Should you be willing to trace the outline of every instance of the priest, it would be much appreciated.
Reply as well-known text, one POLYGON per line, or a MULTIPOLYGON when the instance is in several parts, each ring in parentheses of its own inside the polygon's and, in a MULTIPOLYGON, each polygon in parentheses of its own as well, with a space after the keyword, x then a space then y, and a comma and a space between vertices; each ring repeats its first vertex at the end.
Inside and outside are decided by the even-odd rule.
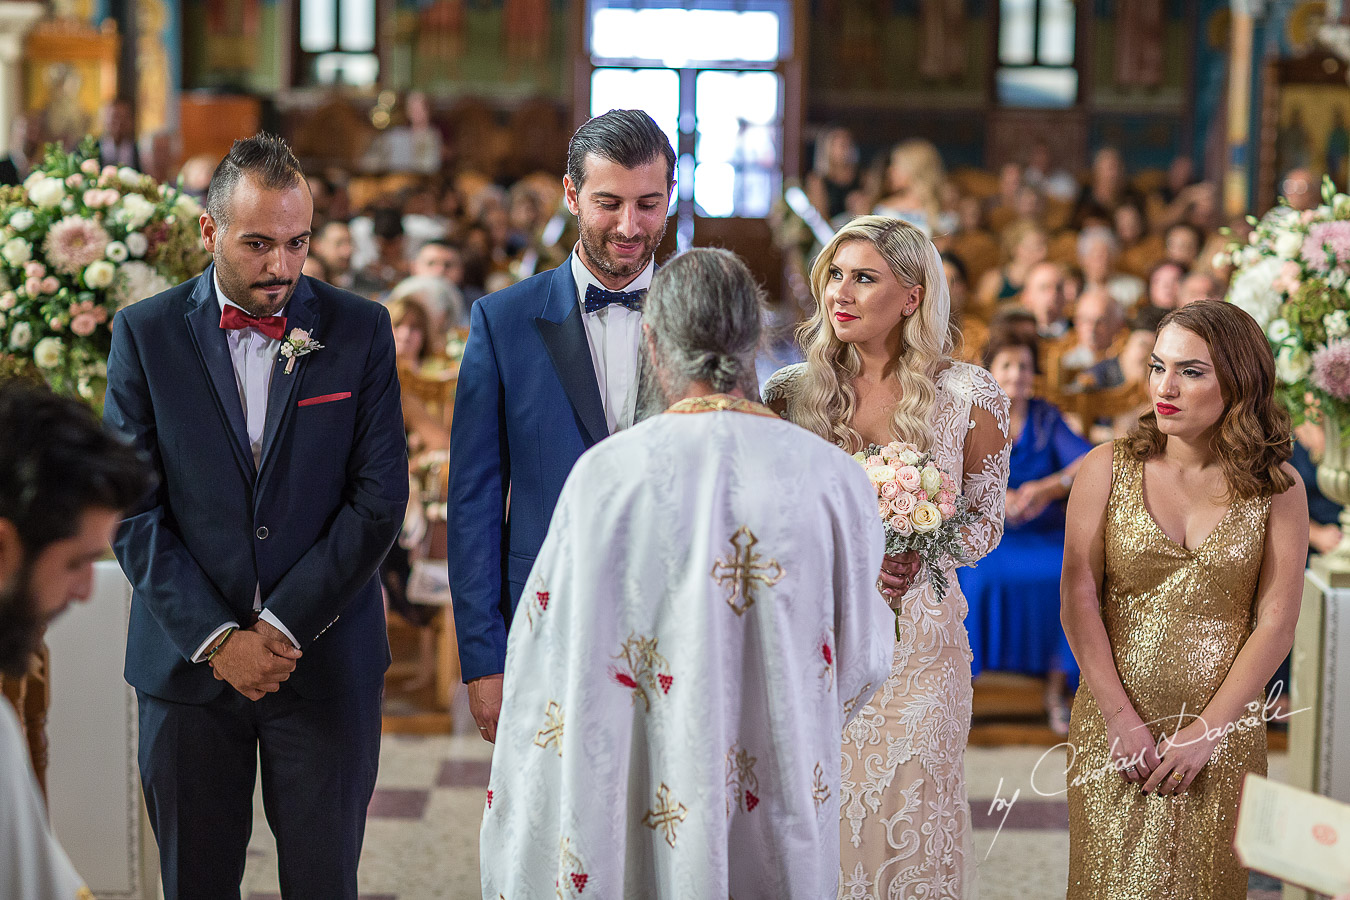
POLYGON ((503 703, 481 835, 482 889, 484 898, 575 897, 763 897, 815 899, 835 895, 839 860, 838 809, 841 729, 890 670, 893 616, 875 589, 883 552, 874 492, 861 466, 838 448, 782 420, 758 403, 753 360, 760 329, 760 295, 748 268, 727 250, 697 249, 677 257, 657 273, 644 303, 644 391, 662 394, 665 412, 609 439, 582 456, 566 483, 509 632, 503 703))

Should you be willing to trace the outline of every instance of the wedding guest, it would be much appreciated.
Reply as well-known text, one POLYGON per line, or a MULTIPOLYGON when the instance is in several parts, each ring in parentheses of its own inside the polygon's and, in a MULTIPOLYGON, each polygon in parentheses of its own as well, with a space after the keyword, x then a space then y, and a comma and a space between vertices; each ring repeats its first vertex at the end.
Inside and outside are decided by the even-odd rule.
POLYGON ((1145 301, 1148 306, 1165 312, 1179 307, 1180 287, 1186 275, 1185 267, 1175 261, 1164 259, 1156 264, 1148 274, 1145 301))
POLYGON ((635 422, 643 299, 655 269, 654 254, 664 235, 675 170, 675 150, 654 120, 641 110, 612 110, 585 123, 571 138, 563 183, 568 210, 577 218, 580 236, 568 262, 473 303, 470 330, 460 369, 452 429, 448 524, 448 559, 461 664, 475 722, 487 742, 495 738, 507 651, 507 632, 568 472, 585 450, 635 422), (505 515, 508 489, 512 515, 505 515))
POLYGON ((977 301, 981 309, 991 311, 1001 302, 1016 299, 1023 288, 1029 272, 1033 267, 1046 260, 1048 249, 1047 236, 1043 228, 1030 220, 1020 220, 1006 227, 1002 233, 1002 249, 1005 262, 1003 266, 984 275, 977 289, 977 301))
POLYGON ((1103 147, 1094 154, 1088 183, 1082 188, 1075 203, 1070 222, 1074 228, 1081 229, 1091 224, 1107 226, 1111 223, 1115 209, 1124 202, 1133 202, 1142 207, 1144 201, 1142 196, 1128 184, 1123 160, 1119 151, 1112 147, 1103 147))
MULTIPOLYGON (((46 628, 71 602, 88 600, 92 590, 93 563, 104 555, 123 509, 139 501, 152 485, 148 465, 130 448, 106 434, 88 408, 25 379, 0 379, 0 531, 0 677, 24 678, 46 628)), ((29 757, 29 743, 9 702, 0 698, 0 873, 4 873, 4 896, 10 900, 75 900, 93 898, 48 826, 45 804, 29 757)))
POLYGON ((814 899, 835 895, 838 883, 839 733, 886 674, 893 645, 893 618, 874 586, 883 556, 875 493, 857 462, 825 441, 783 421, 757 402, 754 360, 760 333, 760 294, 750 270, 729 251, 696 248, 672 259, 654 276, 644 311, 644 408, 659 413, 585 452, 567 479, 510 631, 504 695, 480 840, 483 896, 550 897, 560 882, 601 897, 682 898, 735 896, 814 899), (791 490, 793 515, 780 515, 784 490, 791 490))
POLYGON ((33 115, 21 114, 14 117, 10 127, 8 155, 0 160, 0 185, 19 185, 28 175, 32 167, 41 162, 41 137, 39 131, 40 125, 33 115))
POLYGON ((1072 324, 1064 314, 1065 302, 1063 290, 1064 272, 1058 264, 1044 260, 1029 269, 1024 285, 1018 299, 1019 306, 1035 315, 1038 337, 1047 340, 1059 340, 1071 330, 1072 324))
POLYGON ((1202 236, 1200 230, 1190 223, 1182 222, 1170 226, 1164 234, 1164 244, 1165 258, 1179 264, 1188 272, 1195 268, 1202 245, 1202 236))
POLYGON ((1218 280, 1210 273, 1203 271, 1189 273, 1183 281, 1178 291, 1178 306, 1182 307, 1203 299, 1222 299, 1222 292, 1218 280))
POLYGON ((442 319, 441 328, 466 327, 468 323, 468 306, 459 287, 464 277, 462 257, 457 248, 441 240, 432 240, 424 244, 414 256, 410 264, 410 276, 414 278, 428 278, 437 280, 444 288, 433 301, 438 307, 435 311, 442 319))
MULTIPOLYGON (((935 464, 953 478, 980 521, 965 532, 965 556, 973 563, 995 546, 1002 532, 1009 447, 1007 398, 985 369, 951 360, 948 292, 938 251, 919 229, 898 219, 871 216, 855 219, 837 233, 816 259, 810 275, 817 310, 798 332, 808 361, 779 371, 765 387, 766 402, 790 420, 855 454, 870 445, 905 440, 933 454, 935 464)), ((961 615, 964 605, 950 559, 945 565, 949 588, 942 600, 913 552, 886 560, 878 587, 897 609, 898 642, 890 676, 844 736, 840 834, 842 846, 841 882, 857 883, 858 873, 883 873, 871 896, 926 895, 968 896, 974 888, 975 866, 962 760, 970 725, 971 686, 969 644, 961 615), (944 835, 942 853, 926 851, 924 835, 944 835)))
POLYGON ((1085 291, 1090 288, 1102 288, 1125 310, 1132 309, 1143 295, 1145 287, 1143 280, 1118 270, 1119 242, 1108 227, 1094 225, 1083 229, 1078 238, 1078 261, 1083 273, 1085 291))
POLYGON ((113 323, 104 418, 155 463, 161 488, 130 511, 113 546, 132 587, 125 676, 137 692, 140 771, 167 900, 238 900, 261 766, 263 798, 277 843, 280 892, 297 900, 355 900, 361 843, 378 766, 384 674, 390 662, 378 568, 399 529, 409 495, 392 325, 384 307, 302 275, 313 208, 301 167, 283 140, 266 133, 235 142, 212 178, 199 228, 213 262, 200 277, 120 310, 113 323))
POLYGON ((812 171, 805 178, 806 193, 815 208, 830 222, 849 211, 851 196, 863 190, 862 172, 859 163, 858 149, 848 128, 834 127, 825 130, 817 137, 812 171))
POLYGON ((1074 370, 1087 369, 1106 358, 1125 322, 1121 308, 1103 288, 1089 286, 1078 301, 1074 316, 1074 329, 1078 342, 1060 358, 1063 368, 1074 370))
POLYGON ((353 244, 349 226, 345 221, 333 219, 318 227, 311 239, 310 256, 318 260, 323 266, 326 281, 334 286, 350 291, 353 286, 353 273, 351 268, 353 253, 353 244))
POLYGON ((1146 308, 1136 315, 1129 325, 1130 332, 1118 354, 1108 357, 1085 370, 1078 378, 1078 385, 1087 390, 1105 390, 1128 384, 1142 384, 1147 380, 1151 354, 1156 337, 1158 326, 1166 312, 1158 309, 1146 308))
POLYGON ((908 222, 927 234, 944 232, 951 229, 939 227, 940 203, 940 190, 946 178, 945 171, 939 151, 930 141, 916 138, 904 141, 893 148, 886 171, 886 194, 877 203, 873 213, 878 215, 894 217, 908 222))
POLYGON ((1113 218, 1113 230, 1120 244, 1118 263, 1120 270, 1125 274, 1141 278, 1147 276, 1151 268, 1164 254, 1164 243, 1161 238, 1147 232, 1145 215, 1138 203, 1126 202, 1116 208, 1113 218))
POLYGON ((141 166, 140 157, 135 135, 135 126, 132 108, 128 100, 118 99, 107 104, 103 109, 103 133, 99 141, 99 162, 101 166, 111 165, 121 167, 129 167, 140 172, 141 166))
POLYGON ((966 621, 973 655, 972 675, 986 669, 1046 676, 1045 707, 1051 729, 1065 735, 1070 721, 1065 686, 1078 672, 1058 619, 1060 571, 1062 565, 1065 503, 1079 463, 1092 446, 1071 430, 1054 404, 1033 395, 1038 371, 1038 341, 1008 334, 990 342, 982 362, 1010 400, 1012 442, 1003 538, 977 567, 961 568, 956 572, 970 608, 966 621))
POLYGON ((1238 801, 1246 772, 1266 773, 1266 740, 1261 691, 1291 648, 1301 597, 1308 517, 1304 488, 1290 464, 1290 419, 1275 397, 1275 363, 1261 327, 1235 305, 1201 300, 1165 316, 1153 354, 1149 389, 1154 408, 1130 436, 1091 450, 1079 470, 1069 505, 1062 585, 1062 619, 1083 677, 1072 711, 1068 771, 1070 819, 1069 899, 1118 900, 1139 897, 1244 897, 1249 877, 1231 851, 1238 801))

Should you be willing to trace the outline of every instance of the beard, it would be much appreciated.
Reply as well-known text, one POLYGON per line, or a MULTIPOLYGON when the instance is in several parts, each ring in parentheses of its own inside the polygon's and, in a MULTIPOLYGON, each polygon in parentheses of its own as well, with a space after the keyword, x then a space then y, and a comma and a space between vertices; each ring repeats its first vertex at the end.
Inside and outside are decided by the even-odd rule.
POLYGON ((654 255, 656 249, 663 239, 666 229, 666 218, 662 218, 659 232, 629 236, 614 232, 607 233, 588 222, 584 216, 578 216, 579 238, 588 260, 606 276, 617 279, 634 277, 642 272, 654 255), (641 238, 644 251, 632 262, 621 261, 608 251, 608 243, 613 240, 627 244, 633 238, 641 238), (617 240, 623 238, 630 240, 617 240))
POLYGON ((274 315, 286 306, 295 290, 297 281, 267 279, 250 283, 232 264, 224 252, 219 249, 213 256, 221 290, 228 299, 252 315, 262 317, 274 315), (274 306, 268 306, 266 300, 261 301, 255 300, 251 289, 281 285, 288 285, 287 289, 274 306))
POLYGON ((35 600, 31 595, 31 565, 26 561, 20 569, 0 591, 0 675, 18 678, 28 673, 33 654, 40 649, 45 622, 37 612, 35 600))

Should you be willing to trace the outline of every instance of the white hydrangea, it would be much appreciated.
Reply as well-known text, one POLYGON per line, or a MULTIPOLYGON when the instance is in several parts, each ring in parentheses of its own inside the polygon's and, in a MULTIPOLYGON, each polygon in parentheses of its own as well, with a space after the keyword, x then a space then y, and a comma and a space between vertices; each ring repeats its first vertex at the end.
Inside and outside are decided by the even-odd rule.
POLYGON ((110 295, 118 305, 119 309, 162 292, 173 286, 151 266, 141 261, 131 260, 120 266, 109 290, 110 295))
POLYGON ((38 207, 44 209, 51 209, 60 206, 67 197, 64 182, 59 179, 44 177, 28 188, 29 199, 38 207))
POLYGON ((32 246, 26 241, 17 237, 11 239, 3 245, 0 253, 11 266, 20 267, 32 259, 32 246))
POLYGON ((1343 337, 1350 333, 1350 318, 1345 310, 1335 310, 1324 317, 1323 324, 1329 340, 1343 337))
POLYGON ((48 337, 39 341, 34 348, 33 353, 34 362, 41 368, 48 369, 55 368, 61 361, 63 346, 61 341, 54 337, 48 337))
POLYGON ((1274 317, 1281 303, 1281 296, 1272 286, 1284 264, 1282 260, 1275 258, 1267 258, 1239 272, 1233 280, 1227 299, 1250 315, 1264 331, 1274 317))
POLYGON ((11 227, 18 231, 25 231, 33 226, 35 218, 32 212, 26 209, 20 209, 13 214, 10 218, 9 223, 11 227))
POLYGON ((117 218, 131 229, 139 229, 149 222, 154 213, 154 205, 140 194, 127 194, 122 199, 120 208, 116 214, 117 218))
POLYGON ((148 240, 141 232, 131 232, 127 235, 124 243, 132 257, 139 258, 143 257, 148 251, 148 240))
POLYGON ((1310 355, 1301 348, 1287 346, 1281 348, 1276 358, 1276 375, 1284 384, 1294 384, 1307 377, 1311 369, 1312 364, 1310 355))
POLYGON ((26 350, 32 339, 32 333, 31 326, 26 322, 18 322, 13 327, 10 333, 9 343, 12 350, 26 350))

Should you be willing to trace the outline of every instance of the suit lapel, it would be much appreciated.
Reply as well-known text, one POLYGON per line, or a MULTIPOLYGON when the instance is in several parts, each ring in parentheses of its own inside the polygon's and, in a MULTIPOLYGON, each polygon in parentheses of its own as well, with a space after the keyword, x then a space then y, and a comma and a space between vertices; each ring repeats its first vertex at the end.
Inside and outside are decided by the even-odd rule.
POLYGON ((535 324, 559 379, 585 431, 584 438, 588 447, 604 439, 609 433, 590 350, 584 327, 569 259, 554 271, 542 316, 535 318, 535 324))
POLYGON ((241 466, 250 479, 255 473, 238 385, 225 334, 220 327, 220 311, 214 287, 214 267, 210 266, 199 279, 192 295, 193 306, 185 318, 193 343, 213 388, 217 408, 233 438, 233 449, 241 466))
MULTIPOLYGON (((294 405, 291 401, 304 374, 308 360, 304 357, 297 358, 290 374, 285 372, 288 359, 279 353, 274 365, 268 393, 268 403, 259 470, 259 481, 267 468, 273 453, 278 435, 291 415, 294 405)), ((288 335, 294 329, 299 328, 313 335, 319 320, 318 312, 315 308, 315 297, 310 287, 308 278, 302 277, 288 304, 286 330, 288 335)))

